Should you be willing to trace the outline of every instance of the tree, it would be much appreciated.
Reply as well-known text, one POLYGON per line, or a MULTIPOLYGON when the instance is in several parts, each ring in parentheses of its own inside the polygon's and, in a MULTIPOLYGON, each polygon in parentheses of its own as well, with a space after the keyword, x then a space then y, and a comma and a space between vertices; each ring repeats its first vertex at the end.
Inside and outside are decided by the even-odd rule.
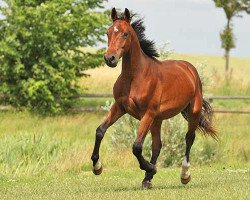
POLYGON ((58 113, 70 107, 73 98, 80 90, 78 83, 79 78, 84 75, 83 70, 98 66, 102 63, 103 55, 98 51, 91 53, 86 51, 86 47, 90 47, 95 45, 102 40, 106 30, 108 19, 105 13, 100 11, 104 0, 22 0, 5 0, 5 5, 0 5, 0 12, 4 16, 0 21, 0 94, 4 94, 5 98, 4 101, 18 107, 25 107, 31 110, 46 113, 58 113))
POLYGON ((228 74, 229 66, 229 54, 231 49, 234 48, 235 48, 235 38, 233 34, 232 22, 232 18, 235 17, 241 17, 240 13, 243 12, 250 13, 250 0, 212 0, 214 1, 216 6, 222 8, 224 11, 226 15, 227 21, 227 23, 224 29, 220 34, 220 36, 222 44, 221 46, 225 49, 225 60, 226 58, 225 69, 226 75, 228 74))

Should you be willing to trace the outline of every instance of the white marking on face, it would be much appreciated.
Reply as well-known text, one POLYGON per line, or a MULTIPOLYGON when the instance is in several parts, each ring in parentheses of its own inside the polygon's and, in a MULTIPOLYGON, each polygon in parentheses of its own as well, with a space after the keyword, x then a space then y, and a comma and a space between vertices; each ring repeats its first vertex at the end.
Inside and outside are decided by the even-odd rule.
POLYGON ((114 27, 114 32, 118 32, 119 31, 117 27, 115 25, 114 27))

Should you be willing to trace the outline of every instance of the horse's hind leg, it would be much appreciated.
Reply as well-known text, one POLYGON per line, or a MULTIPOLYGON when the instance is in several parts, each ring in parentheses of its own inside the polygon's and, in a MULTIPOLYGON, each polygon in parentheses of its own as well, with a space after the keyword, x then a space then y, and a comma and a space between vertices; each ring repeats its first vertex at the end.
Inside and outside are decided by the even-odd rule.
POLYGON ((184 159, 182 163, 181 177, 181 181, 183 184, 187 184, 191 179, 190 170, 189 172, 190 165, 190 161, 189 157, 191 148, 193 144, 195 137, 195 132, 198 126, 200 118, 202 106, 202 99, 200 95, 196 95, 194 99, 186 109, 185 111, 186 115, 186 117, 185 117, 188 121, 188 131, 185 138, 186 142, 186 148, 185 155, 184 159))
MULTIPOLYGON (((157 160, 160 153, 160 151, 162 147, 161 138, 161 133, 160 135, 162 120, 155 120, 152 125, 150 129, 150 130, 152 137, 152 154, 150 162, 151 164, 155 165, 157 160)), ((151 188, 152 186, 152 182, 151 182, 155 173, 156 172, 146 172, 145 175, 145 177, 142 183, 142 187, 145 188, 151 188)))

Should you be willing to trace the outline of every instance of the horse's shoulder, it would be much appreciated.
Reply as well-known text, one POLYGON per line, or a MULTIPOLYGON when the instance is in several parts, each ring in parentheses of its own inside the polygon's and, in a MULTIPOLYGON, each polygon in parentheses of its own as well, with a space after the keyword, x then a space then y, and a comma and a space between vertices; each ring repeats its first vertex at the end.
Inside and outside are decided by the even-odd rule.
POLYGON ((128 81, 126 81, 126 79, 121 75, 120 74, 116 81, 113 87, 113 94, 115 99, 120 98, 122 96, 126 96, 128 94, 129 86, 130 85, 128 81))

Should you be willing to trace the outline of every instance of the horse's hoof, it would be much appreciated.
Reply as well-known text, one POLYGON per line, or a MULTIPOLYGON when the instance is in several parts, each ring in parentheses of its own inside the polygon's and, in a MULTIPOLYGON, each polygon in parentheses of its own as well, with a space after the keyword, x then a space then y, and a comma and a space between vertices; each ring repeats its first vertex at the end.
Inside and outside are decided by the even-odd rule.
POLYGON ((101 174, 103 170, 102 165, 101 168, 100 167, 97 171, 94 167, 93 169, 94 170, 92 170, 95 175, 100 175, 101 174))
POLYGON ((103 169, 103 168, 100 162, 97 162, 95 166, 94 166, 92 170, 95 175, 100 175, 102 173, 103 169))
POLYGON ((181 178, 181 182, 182 184, 186 184, 190 182, 191 178, 191 175, 189 175, 189 177, 185 179, 183 178, 181 178))
POLYGON ((144 181, 142 183, 142 189, 151 189, 152 187, 152 182, 148 180, 144 181))

